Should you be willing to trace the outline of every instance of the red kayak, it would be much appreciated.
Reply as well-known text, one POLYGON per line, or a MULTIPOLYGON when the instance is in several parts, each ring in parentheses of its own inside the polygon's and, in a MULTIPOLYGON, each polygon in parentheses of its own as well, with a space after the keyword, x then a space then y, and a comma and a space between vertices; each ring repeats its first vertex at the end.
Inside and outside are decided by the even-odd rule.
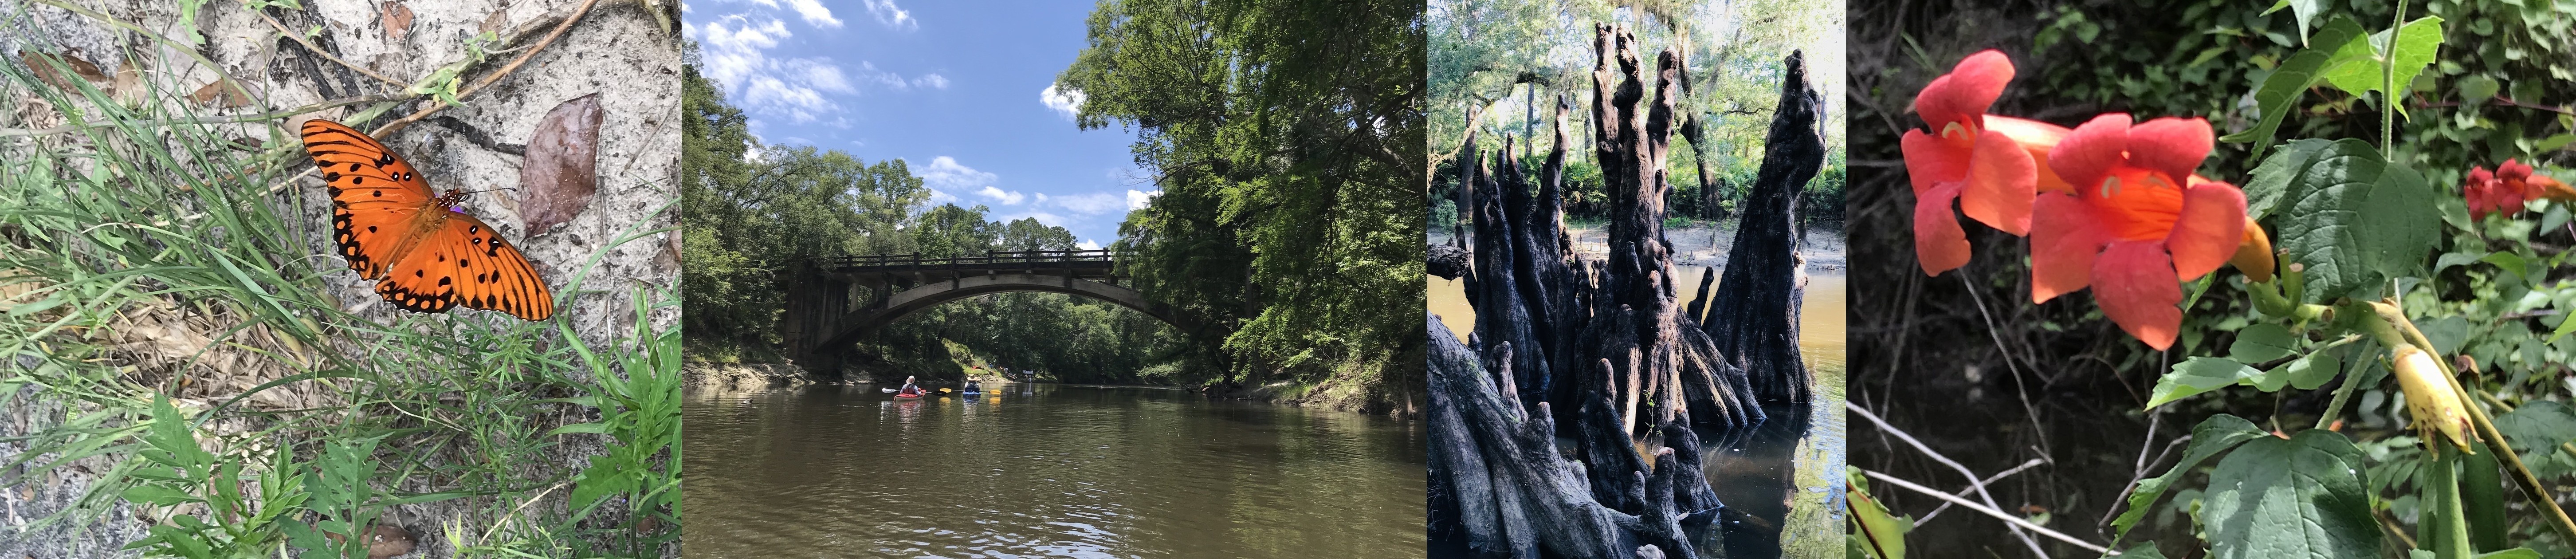
POLYGON ((918 393, 912 394, 907 394, 899 393, 894 395, 895 398, 904 399, 919 399, 923 397, 923 395, 918 393))

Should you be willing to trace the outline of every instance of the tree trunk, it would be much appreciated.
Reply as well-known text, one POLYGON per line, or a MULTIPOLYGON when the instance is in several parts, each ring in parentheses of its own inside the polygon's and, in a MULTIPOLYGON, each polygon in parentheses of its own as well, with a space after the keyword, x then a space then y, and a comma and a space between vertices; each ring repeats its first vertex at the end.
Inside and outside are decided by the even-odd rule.
MULTIPOLYGON (((1690 532, 1707 528, 1723 510, 1699 473, 1695 439, 1677 425, 1676 447, 1656 449, 1650 471, 1621 434, 1599 444, 1618 446, 1633 459, 1616 461, 1617 466, 1585 465, 1561 457, 1553 441, 1557 432, 1546 401, 1525 409, 1513 395, 1512 371, 1485 369, 1478 356, 1438 324, 1436 314, 1425 321, 1431 342, 1425 363, 1430 396, 1428 529, 1432 556, 1536 558, 1542 556, 1572 558, 1696 557, 1690 532), (1630 511, 1610 507, 1589 477, 1622 479, 1618 495, 1630 511)), ((1610 404, 1605 398, 1586 403, 1596 421, 1610 404)), ((1508 344, 1485 353, 1510 353, 1508 344)))
POLYGON ((1693 545, 1725 510, 1703 475, 1703 448, 1692 424, 1737 428, 1764 420, 1753 385, 1695 319, 1699 309, 1680 310, 1662 223, 1672 186, 1666 173, 1680 65, 1677 51, 1667 49, 1656 59, 1654 99, 1648 99, 1633 36, 1618 27, 1597 25, 1593 143, 1606 179, 1611 251, 1607 259, 1577 258, 1563 226, 1565 157, 1575 141, 1567 126, 1570 102, 1558 99, 1553 147, 1534 182, 1511 156, 1514 138, 1491 160, 1475 148, 1471 130, 1459 187, 1475 220, 1468 297, 1476 313, 1474 333, 1464 345, 1435 319, 1426 322, 1431 410, 1430 521, 1433 554, 1487 557, 1697 557, 1693 545), (1572 442, 1570 459, 1554 443, 1560 436, 1572 442))
POLYGON ((1798 316, 1806 279, 1799 247, 1803 231, 1799 216, 1800 194, 1822 166, 1825 148, 1818 124, 1823 104, 1819 96, 1807 83, 1801 53, 1794 52, 1786 59, 1787 73, 1777 110, 1766 138, 1764 160, 1755 182, 1746 189, 1739 228, 1728 254, 1728 263, 1704 327, 1728 363, 1742 370, 1762 402, 1804 404, 1810 400, 1809 374, 1798 348, 1798 316))

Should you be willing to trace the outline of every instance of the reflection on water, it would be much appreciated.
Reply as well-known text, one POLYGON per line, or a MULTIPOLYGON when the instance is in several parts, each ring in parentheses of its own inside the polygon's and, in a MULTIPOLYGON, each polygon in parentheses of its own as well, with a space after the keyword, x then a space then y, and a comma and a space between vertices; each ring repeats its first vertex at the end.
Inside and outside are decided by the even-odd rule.
POLYGON ((1355 414, 1210 399, 1183 390, 1014 384, 985 397, 898 401, 868 385, 734 393, 692 392, 686 404, 686 501, 691 522, 683 547, 690 558, 779 557, 1415 557, 1424 549, 1424 451, 1420 424, 1355 414))
MULTIPOLYGON (((1709 450, 1704 465, 1713 489, 1744 520, 1725 529, 1723 546, 1730 557, 1840 557, 1844 552, 1843 504, 1845 433, 1843 413, 1845 356, 1846 278, 1840 275, 1810 275, 1801 310, 1800 349, 1815 377, 1817 402, 1803 412, 1789 408, 1766 408, 1772 419, 1754 429, 1734 433, 1700 432, 1709 450)), ((1463 281, 1427 276, 1429 308, 1463 340, 1472 328, 1474 317, 1465 297, 1463 281)), ((1683 309, 1691 303, 1705 267, 1682 267, 1674 274, 1689 291, 1681 292, 1683 309)))

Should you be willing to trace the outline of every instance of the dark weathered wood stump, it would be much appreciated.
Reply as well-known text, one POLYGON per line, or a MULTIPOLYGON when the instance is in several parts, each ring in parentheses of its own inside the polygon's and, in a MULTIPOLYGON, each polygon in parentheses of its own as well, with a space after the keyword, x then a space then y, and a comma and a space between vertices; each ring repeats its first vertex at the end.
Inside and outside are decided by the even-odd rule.
POLYGON ((1800 289, 1798 194, 1821 167, 1820 98, 1806 83, 1801 57, 1792 53, 1758 180, 1747 188, 1741 226, 1722 283, 1712 273, 1697 285, 1700 303, 1679 309, 1664 202, 1673 192, 1666 159, 1675 130, 1681 55, 1669 48, 1656 58, 1651 98, 1632 34, 1603 24, 1596 31, 1591 134, 1608 195, 1608 255, 1601 259, 1578 257, 1562 224, 1568 100, 1557 102, 1553 146, 1534 178, 1511 157, 1514 137, 1490 160, 1479 150, 1473 125, 1460 154, 1460 202, 1474 224, 1468 254, 1441 257, 1465 284, 1476 321, 1469 341, 1462 343, 1434 318, 1425 323, 1431 343, 1426 360, 1431 403, 1430 528, 1434 556, 1517 557, 1699 557, 1694 544, 1726 509, 1707 486, 1697 425, 1736 432, 1765 420, 1762 402, 1805 406, 1812 390, 1796 344, 1800 289), (1571 453, 1559 451, 1558 438, 1572 441, 1571 453))

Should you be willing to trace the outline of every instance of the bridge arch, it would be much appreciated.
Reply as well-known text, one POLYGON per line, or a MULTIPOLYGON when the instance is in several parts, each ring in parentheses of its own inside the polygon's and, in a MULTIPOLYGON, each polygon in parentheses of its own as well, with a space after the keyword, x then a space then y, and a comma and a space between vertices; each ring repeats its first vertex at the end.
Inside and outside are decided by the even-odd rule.
POLYGON ((781 274, 786 308, 779 325, 787 356, 809 371, 837 379, 841 363, 858 341, 903 317, 950 301, 978 295, 1008 292, 1046 292, 1093 298, 1133 309, 1187 331, 1195 326, 1169 305, 1155 301, 1139 291, 1117 284, 1115 254, 1108 250, 990 252, 982 256, 927 259, 918 254, 841 257, 802 262, 781 274), (878 298, 855 305, 851 299, 852 287, 870 287, 878 298))
POLYGON ((1008 292, 1046 292, 1093 298, 1139 311, 1177 327, 1186 328, 1182 319, 1169 305, 1151 300, 1142 293, 1123 286, 1064 275, 1021 273, 995 273, 983 275, 961 276, 920 285, 889 295, 882 305, 851 311, 842 320, 842 331, 823 342, 828 346, 847 345, 905 316, 951 301, 979 295, 1008 292))

